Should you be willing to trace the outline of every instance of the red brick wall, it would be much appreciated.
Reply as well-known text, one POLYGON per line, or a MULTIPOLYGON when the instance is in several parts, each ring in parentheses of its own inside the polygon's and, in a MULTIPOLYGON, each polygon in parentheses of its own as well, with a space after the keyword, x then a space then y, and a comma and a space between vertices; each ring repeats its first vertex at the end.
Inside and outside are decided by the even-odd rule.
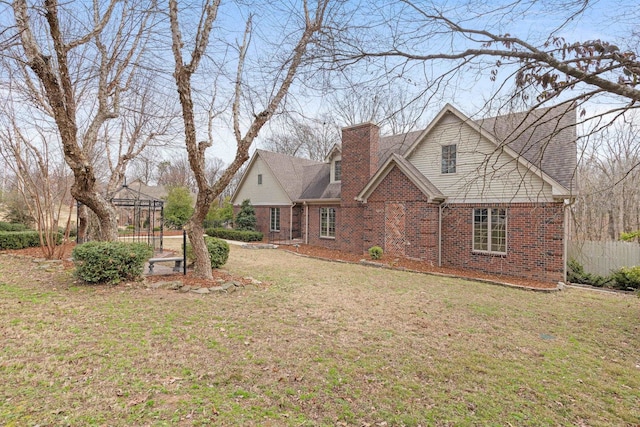
POLYGON ((290 227, 291 207, 290 205, 278 206, 254 206, 256 214, 256 229, 264 234, 265 239, 269 239, 270 229, 270 207, 280 207, 280 232, 274 232, 272 236, 277 239, 288 239, 290 227))
MULTIPOLYGON (((332 208, 336 209, 336 234, 338 234, 338 230, 340 226, 342 218, 340 207, 339 205, 307 205, 309 222, 308 233, 308 244, 315 246, 319 246, 334 249, 343 250, 337 239, 325 238, 320 238, 320 208, 332 208)), ((304 225, 304 219, 303 221, 303 234, 308 230, 304 225)))
POLYGON ((518 203, 514 204, 459 204, 449 205, 443 209, 442 240, 442 266, 475 270, 492 274, 500 274, 550 282, 563 281, 563 266, 564 211, 562 203, 518 203), (507 211, 507 255, 496 255, 472 252, 473 209, 482 207, 505 207, 507 211))
POLYGON ((386 253, 390 253, 389 240, 385 232, 390 227, 389 218, 385 216, 385 209, 389 209, 391 204, 402 205, 404 216, 402 222, 404 226, 402 232, 404 236, 404 257, 424 260, 436 266, 438 258, 438 204, 429 203, 428 198, 395 166, 369 197, 365 209, 364 246, 365 250, 374 245, 381 246, 386 253))

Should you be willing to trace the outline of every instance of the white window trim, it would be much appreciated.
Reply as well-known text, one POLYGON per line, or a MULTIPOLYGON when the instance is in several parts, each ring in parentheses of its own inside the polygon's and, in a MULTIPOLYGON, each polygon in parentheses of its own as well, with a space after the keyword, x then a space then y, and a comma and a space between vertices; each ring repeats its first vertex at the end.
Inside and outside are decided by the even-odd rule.
POLYGON ((270 208, 270 222, 269 226, 270 232, 279 232, 280 230, 280 216, 281 212, 279 207, 275 207, 270 208), (274 220, 273 222, 274 211, 275 213, 277 209, 277 224, 278 228, 274 230, 273 226, 274 220))
POLYGON ((331 180, 330 180, 332 183, 337 182, 341 182, 342 171, 341 156, 336 156, 331 162, 331 180), (341 168, 340 179, 336 179, 335 167, 336 161, 340 162, 341 168))
POLYGON ((508 243, 508 209, 503 207, 497 207, 486 207, 472 208, 472 252, 476 253, 494 255, 507 255, 508 243), (491 238, 492 234, 491 225, 491 209, 503 209, 505 212, 505 251, 497 251, 491 250, 491 238), (488 230, 487 231, 487 250, 477 249, 475 247, 475 233, 476 229, 475 224, 475 209, 487 209, 488 230))
POLYGON ((446 144, 448 145, 443 145, 441 146, 440 171, 441 175, 455 175, 458 171, 458 149, 457 144, 446 144), (449 147, 454 145, 455 149, 455 170, 452 172, 444 172, 442 169, 442 164, 444 160, 444 154, 443 152, 445 147, 449 147))
POLYGON ((321 207, 319 211, 319 215, 320 237, 322 239, 335 239, 336 223, 336 209, 329 207, 321 207), (323 210, 326 210, 327 214, 327 234, 324 236, 323 232, 322 220, 323 210), (329 220, 330 216, 328 212, 333 211, 333 228, 334 234, 333 236, 329 235, 329 220))

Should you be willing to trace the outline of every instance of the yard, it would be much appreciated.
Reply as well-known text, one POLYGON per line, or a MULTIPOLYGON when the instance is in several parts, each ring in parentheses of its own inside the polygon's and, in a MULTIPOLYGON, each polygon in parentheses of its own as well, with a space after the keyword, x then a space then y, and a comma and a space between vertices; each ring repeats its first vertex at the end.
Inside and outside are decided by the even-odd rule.
POLYGON ((519 425, 636 426, 640 421, 640 300, 635 296, 571 289, 548 294, 461 280, 311 259, 276 250, 251 250, 233 247, 226 269, 236 276, 251 276, 265 283, 229 294, 201 295, 149 288, 141 284, 89 287, 75 284, 68 270, 43 268, 29 259, 0 254, 0 425, 303 425, 358 426, 519 425))

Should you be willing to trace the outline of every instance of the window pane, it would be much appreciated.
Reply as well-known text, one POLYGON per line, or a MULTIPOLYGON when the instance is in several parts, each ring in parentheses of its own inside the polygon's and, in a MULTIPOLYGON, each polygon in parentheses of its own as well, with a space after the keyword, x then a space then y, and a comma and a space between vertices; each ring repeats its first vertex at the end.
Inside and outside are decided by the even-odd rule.
POLYGON ((334 208, 320 208, 320 237, 335 237, 335 214, 336 212, 334 208))
POLYGON ((474 236, 473 249, 476 250, 484 251, 488 250, 488 209, 474 209, 474 236))
POLYGON ((329 208, 329 212, 328 227, 328 236, 333 237, 335 237, 335 209, 333 208, 329 208))
POLYGON ((506 209, 491 209, 491 252, 499 252, 506 253, 506 209))
POLYGON ((341 181, 341 162, 340 160, 336 160, 334 163, 334 181, 341 181))
POLYGON ((280 229, 280 208, 271 208, 270 211, 270 231, 279 231, 280 229))
POLYGON ((456 173, 456 144, 452 145, 442 146, 441 173, 445 174, 446 173, 456 173))

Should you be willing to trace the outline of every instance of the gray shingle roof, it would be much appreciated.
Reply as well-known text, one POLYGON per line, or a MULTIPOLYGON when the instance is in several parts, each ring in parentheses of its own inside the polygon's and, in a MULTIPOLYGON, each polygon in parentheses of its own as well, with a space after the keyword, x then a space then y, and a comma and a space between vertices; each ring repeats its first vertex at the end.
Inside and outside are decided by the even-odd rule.
POLYGON ((552 178, 568 189, 572 189, 572 183, 577 164, 576 129, 576 111, 573 105, 566 103, 551 107, 538 109, 528 112, 516 113, 475 121, 483 129, 493 134, 497 139, 543 171, 552 178))
MULTIPOLYGON (((562 104, 552 107, 537 109, 530 112, 515 113, 474 121, 477 125, 540 169, 567 189, 576 188, 572 178, 577 164, 576 148, 576 111, 571 104, 562 104)), ((269 166, 289 196, 292 201, 303 200, 334 199, 340 198, 340 183, 330 183, 330 164, 328 164, 258 149, 259 154, 269 166)), ((381 137, 379 143, 379 168, 394 154, 403 155, 417 140, 425 130, 419 130, 397 135, 381 137)), ((441 193, 428 181, 423 185, 432 187, 433 192, 441 193)))
POLYGON ((340 198, 341 191, 341 187, 340 183, 330 183, 330 164, 326 163, 323 164, 311 165, 304 167, 305 177, 305 188, 298 199, 305 200, 330 199, 336 199, 340 198))
POLYGON ((263 150, 257 150, 258 154, 267 164, 291 200, 299 200, 302 193, 308 184, 305 172, 305 168, 309 166, 320 165, 324 164, 311 160, 263 150))

